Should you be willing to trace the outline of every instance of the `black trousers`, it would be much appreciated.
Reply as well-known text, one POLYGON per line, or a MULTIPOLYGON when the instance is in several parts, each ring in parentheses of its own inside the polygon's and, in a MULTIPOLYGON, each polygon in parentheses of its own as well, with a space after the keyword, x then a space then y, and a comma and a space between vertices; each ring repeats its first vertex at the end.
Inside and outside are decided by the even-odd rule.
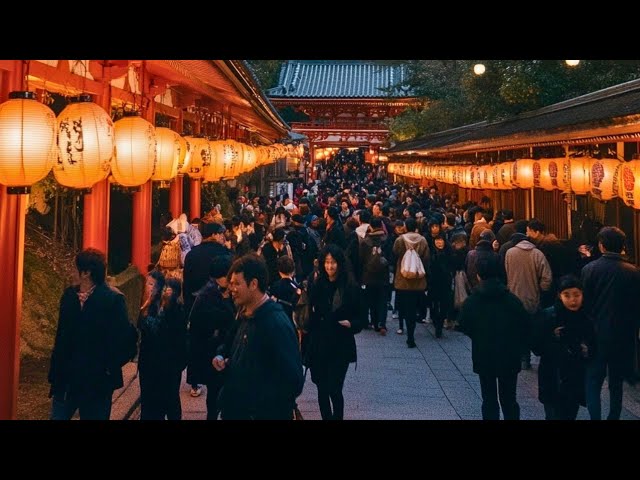
POLYGON ((479 375, 482 397, 482 412, 483 420, 499 420, 501 407, 503 415, 505 420, 520 420, 520 407, 516 400, 517 373, 513 374, 499 376, 491 375, 479 375), (498 397, 500 401, 498 404, 498 397))
POLYGON ((413 343, 420 298, 425 296, 423 290, 396 290, 396 294, 400 323, 401 326, 403 321, 406 323, 407 333, 407 341, 413 343))
POLYGON ((164 420, 165 418, 169 420, 181 420, 181 404, 179 391, 182 377, 182 372, 175 372, 160 374, 157 372, 146 372, 140 371, 141 420, 164 420))
POLYGON ((368 316, 370 311, 371 321, 374 328, 386 328, 386 324, 387 310, 386 303, 385 286, 367 286, 364 292, 366 301, 365 310, 365 316, 368 316))

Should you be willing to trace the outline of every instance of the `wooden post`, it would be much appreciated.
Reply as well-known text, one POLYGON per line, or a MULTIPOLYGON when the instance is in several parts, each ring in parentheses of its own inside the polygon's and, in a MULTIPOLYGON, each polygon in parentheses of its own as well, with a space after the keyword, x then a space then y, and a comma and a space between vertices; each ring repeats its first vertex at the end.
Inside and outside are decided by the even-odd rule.
MULTIPOLYGON (((83 226, 83 240, 82 245, 84 249, 91 247, 102 251, 108 257, 109 222, 110 218, 110 185, 107 178, 95 184, 92 188, 90 194, 84 195, 83 226)), ((107 66, 103 66, 103 77, 102 75, 103 88, 101 94, 95 99, 97 104, 100 105, 110 116, 111 110, 111 96, 110 79, 111 67, 107 66)))
POLYGON ((171 181, 169 195, 169 207, 171 214, 173 218, 177 218, 183 211, 183 175, 179 175, 171 181))
MULTIPOLYGON (((5 186, 0 185, 0 256, 0 326, 0 420, 17 419, 17 398, 19 382, 20 353, 20 330, 22 299, 25 222, 27 195, 9 195, 5 186)), ((13 64, 13 70, 4 74, 2 92, 0 92, 0 102, 6 101, 9 92, 15 90, 23 90, 23 62, 17 59, 13 64)))
MULTIPOLYGON (((140 271, 143 275, 147 273, 147 268, 151 258, 151 232, 152 210, 152 181, 150 180, 140 187, 140 191, 133 194, 133 208, 132 249, 132 262, 140 271)), ((140 76, 143 80, 141 84, 143 107, 145 107, 144 102, 148 102, 143 113, 145 119, 155 126, 155 107, 152 96, 148 93, 149 89, 150 77, 145 71, 146 66, 144 60, 140 69, 140 76)))
POLYGON ((190 178, 190 187, 189 191, 190 195, 190 218, 201 218, 201 180, 190 178))

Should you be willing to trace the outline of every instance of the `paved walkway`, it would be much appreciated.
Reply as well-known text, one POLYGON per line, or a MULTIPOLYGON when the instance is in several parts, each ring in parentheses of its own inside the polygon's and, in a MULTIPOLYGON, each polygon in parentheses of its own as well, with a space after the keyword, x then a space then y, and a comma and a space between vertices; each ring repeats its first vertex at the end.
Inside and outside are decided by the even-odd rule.
MULTIPOLYGON (((387 336, 383 337, 371 330, 365 330, 356 336, 359 360, 356 368, 354 364, 350 366, 344 386, 345 408, 345 419, 353 420, 372 419, 383 419, 472 420, 481 419, 481 397, 478 377, 472 370, 470 338, 458 332, 444 331, 443 338, 435 339, 433 325, 417 324, 415 337, 418 348, 410 349, 406 346, 406 336, 396 334, 397 322, 389 315, 387 336)), ((521 409, 521 418, 527 420, 544 420, 544 408, 537 399, 537 360, 534 356, 533 369, 519 373, 517 396, 521 409)), ((205 397, 192 398, 183 377, 181 393, 184 420, 206 419, 205 397)), ((320 419, 317 403, 317 391, 308 374, 303 392, 298 401, 299 407, 305 419, 320 419)), ((640 419, 640 393, 626 384, 622 419, 640 419)), ((608 414, 608 390, 603 388, 603 415, 608 414)), ((577 419, 588 419, 588 412, 582 406, 577 419)), ((139 419, 139 408, 129 418, 139 419)))

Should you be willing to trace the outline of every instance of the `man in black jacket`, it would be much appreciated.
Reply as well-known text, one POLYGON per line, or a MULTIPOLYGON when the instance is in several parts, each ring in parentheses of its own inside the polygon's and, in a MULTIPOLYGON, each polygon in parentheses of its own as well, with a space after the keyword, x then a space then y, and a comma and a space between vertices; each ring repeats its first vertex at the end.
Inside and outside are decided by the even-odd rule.
POLYGON ((113 391, 123 386, 122 366, 136 355, 137 333, 129 321, 124 294, 105 284, 106 258, 103 252, 89 248, 76 255, 75 264, 74 286, 68 287, 61 296, 59 318, 48 378, 51 385, 50 397, 53 397, 51 415, 51 420, 69 420, 79 410, 80 419, 109 420, 113 391))
POLYGON ((634 380, 633 370, 635 346, 638 330, 638 293, 640 289, 640 270, 622 258, 622 253, 625 247, 626 237, 623 231, 616 227, 604 227, 597 235, 599 248, 602 253, 600 258, 586 265, 582 270, 582 281, 584 289, 585 311, 593 317, 596 336, 595 356, 587 366, 586 383, 586 396, 587 406, 592 420, 601 420, 601 406, 600 395, 603 382, 608 373, 610 400, 609 420, 618 420, 621 414, 623 393, 623 379, 634 380))
POLYGON ((250 254, 235 261, 230 270, 229 288, 238 312, 238 327, 232 342, 221 345, 213 361, 214 369, 226 371, 224 385, 219 397, 222 419, 251 419, 292 420, 295 406, 295 400, 301 393, 304 383, 303 371, 297 336, 292 324, 280 305, 270 299, 266 293, 267 283, 267 270, 264 261, 256 255, 250 254))
POLYGON ((517 376, 521 369, 520 357, 522 352, 526 347, 526 335, 528 315, 521 301, 509 291, 501 280, 501 269, 499 261, 494 255, 479 258, 476 265, 480 286, 464 303, 461 310, 459 320, 464 325, 465 333, 472 339, 472 351, 473 371, 479 375, 482 398, 482 420, 499 420, 501 407, 504 420, 520 420, 520 408, 516 399, 517 376))

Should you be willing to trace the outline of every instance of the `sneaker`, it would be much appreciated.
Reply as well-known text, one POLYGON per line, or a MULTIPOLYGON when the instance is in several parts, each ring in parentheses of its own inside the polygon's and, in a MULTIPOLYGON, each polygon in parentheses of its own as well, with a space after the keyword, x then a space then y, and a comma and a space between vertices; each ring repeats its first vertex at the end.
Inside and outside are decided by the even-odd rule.
POLYGON ((416 323, 421 324, 425 324, 427 323, 425 319, 424 318, 422 319, 418 319, 416 322, 416 323))
POLYGON ((396 331, 397 334, 401 335, 403 334, 403 330, 404 329, 400 328, 396 331))
POLYGON ((413 341, 407 340, 407 344, 408 348, 416 348, 417 345, 416 345, 415 341, 413 341))
POLYGON ((190 395, 193 397, 199 397, 202 393, 202 386, 199 385, 195 388, 191 387, 190 395))
POLYGON ((380 327, 379 330, 380 335, 382 336, 386 336, 387 330, 385 327, 380 327))
POLYGON ((392 315, 392 319, 397 320, 399 318, 399 314, 397 312, 393 312, 392 315))

